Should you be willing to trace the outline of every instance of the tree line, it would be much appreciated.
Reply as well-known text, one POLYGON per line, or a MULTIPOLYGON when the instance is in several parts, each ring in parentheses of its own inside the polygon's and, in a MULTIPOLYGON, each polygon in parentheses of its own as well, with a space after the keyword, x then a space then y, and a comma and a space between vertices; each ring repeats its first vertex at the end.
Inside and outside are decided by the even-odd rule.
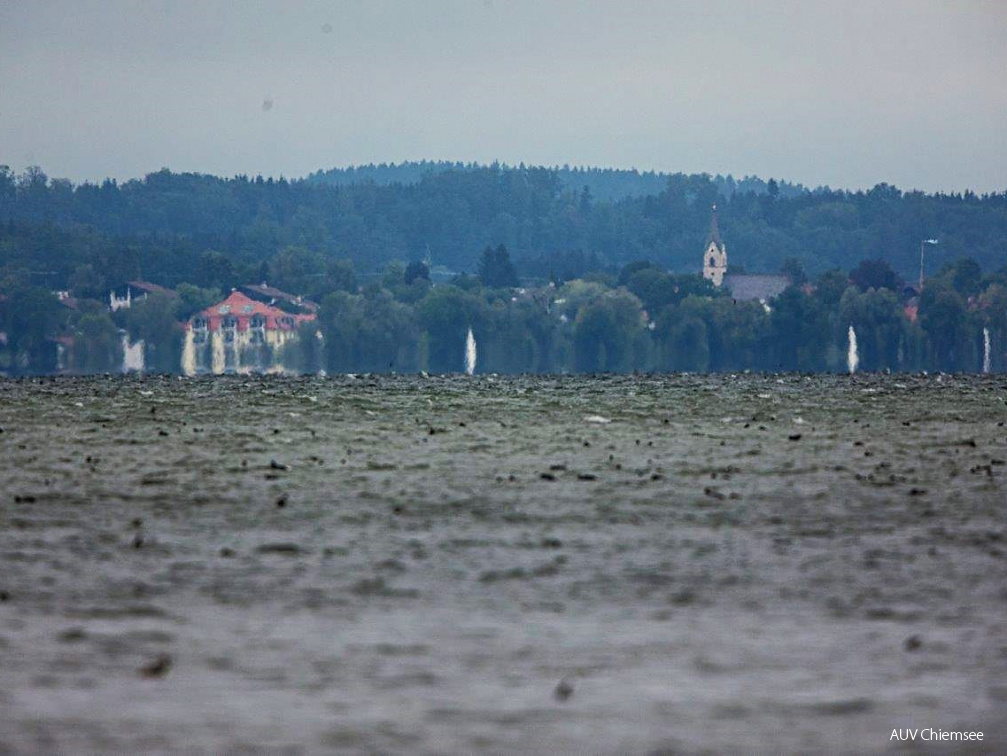
MULTIPOLYGON (((907 299, 901 280, 885 261, 865 261, 848 273, 833 269, 810 279, 796 259, 787 264, 793 284, 769 303, 738 301, 697 274, 675 274, 650 261, 631 262, 615 273, 600 271, 534 286, 520 286, 518 272, 505 246, 484 248, 473 274, 459 274, 447 283, 433 284, 425 262, 389 262, 378 275, 360 283, 348 262, 327 266, 309 250, 287 247, 266 264, 282 272, 294 292, 312 291, 319 304, 317 321, 303 324, 301 338, 285 347, 284 364, 302 372, 461 372, 466 334, 471 327, 478 343, 479 373, 545 373, 657 371, 845 371, 848 327, 855 327, 862 371, 980 371, 984 355, 983 328, 990 334, 992 370, 1007 371, 1007 269, 986 275, 975 261, 966 258, 945 265, 926 281, 921 297, 907 299)), ((111 314, 102 300, 79 298, 70 309, 44 287, 13 287, 0 302, 0 370, 12 375, 54 371, 52 344, 66 333, 73 336, 71 372, 116 372, 122 364, 122 334, 146 344, 148 371, 179 373, 184 321, 224 297, 223 289, 186 283, 175 288, 176 297, 155 294, 111 314)))
POLYGON ((431 164, 349 169, 336 180, 331 172, 304 181, 242 176, 227 178, 162 170, 133 181, 72 184, 34 167, 18 174, 0 165, 0 275, 31 275, 33 283, 66 290, 88 264, 106 286, 110 278, 139 277, 172 288, 185 281, 206 284, 207 252, 219 253, 242 283, 254 279, 262 263, 286 247, 305 248, 325 260, 349 260, 361 278, 375 275, 391 260, 428 260, 446 275, 474 271, 482 248, 505 244, 522 279, 547 280, 551 260, 581 263, 578 272, 617 271, 630 261, 646 259, 680 274, 697 271, 713 203, 717 204, 732 266, 752 272, 776 272, 787 258, 797 258, 812 275, 836 268, 849 271, 862 259, 882 259, 907 280, 918 275, 920 239, 938 238, 941 244, 929 250, 931 274, 944 262, 970 256, 987 272, 999 268, 1007 257, 1007 192, 983 195, 904 192, 883 183, 868 191, 812 190, 778 181, 676 174, 663 175, 584 169, 431 164))
MULTIPOLYGON (((557 177, 563 189, 579 192, 586 187, 592 197, 602 200, 618 200, 630 197, 660 194, 667 184, 672 175, 664 172, 590 167, 573 167, 565 165, 549 168, 557 177)), ((380 185, 419 183, 425 176, 452 171, 478 172, 487 167, 481 164, 444 161, 417 161, 415 162, 370 164, 316 171, 307 177, 307 181, 334 186, 344 186, 365 183, 374 183, 380 185)), ((732 175, 710 177, 722 196, 727 197, 736 192, 763 194, 771 188, 768 182, 752 175, 736 180, 732 175)), ((784 196, 795 196, 807 191, 802 185, 780 181, 774 183, 776 192, 784 196)), ((524 171, 528 168, 523 164, 516 166, 495 163, 488 168, 495 169, 524 171)))

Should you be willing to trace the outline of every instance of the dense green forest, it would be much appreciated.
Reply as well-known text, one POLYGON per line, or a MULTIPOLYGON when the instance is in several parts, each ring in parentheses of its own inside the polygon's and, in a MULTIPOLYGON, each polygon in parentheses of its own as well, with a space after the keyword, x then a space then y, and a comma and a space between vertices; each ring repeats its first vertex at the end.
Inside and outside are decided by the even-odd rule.
MULTIPOLYGON (((349 259, 362 277, 377 271, 391 260, 413 261, 427 258, 453 272, 473 272, 481 249, 504 244, 516 262, 520 277, 541 277, 542 259, 578 256, 612 272, 632 260, 649 260, 679 273, 697 271, 712 206, 716 202, 731 264, 751 272, 777 272, 786 258, 797 258, 812 275, 837 267, 847 271, 863 259, 882 259, 905 278, 916 278, 920 239, 936 237, 941 244, 930 251, 934 272, 942 262, 971 256, 987 271, 999 268, 1007 257, 1007 192, 989 195, 904 193, 884 184, 866 192, 781 190, 778 181, 767 181, 765 191, 725 191, 726 183, 704 175, 669 175, 658 193, 607 200, 595 197, 590 189, 566 186, 558 169, 490 167, 430 170, 411 183, 380 184, 374 181, 332 186, 317 181, 176 174, 163 170, 136 181, 73 185, 34 168, 18 175, 0 166, 0 262, 5 270, 44 271, 35 282, 64 290, 78 267, 89 264, 101 274, 112 264, 115 277, 126 270, 167 287, 198 279, 202 256, 208 251, 220 252, 243 276, 288 246, 302 247, 327 259, 349 259)), ((606 171, 582 174, 600 180, 606 171)))
POLYGON ((1007 370, 1007 193, 981 196, 904 193, 884 184, 866 192, 846 192, 705 176, 662 175, 657 193, 635 195, 634 180, 651 181, 655 175, 616 171, 410 163, 317 174, 307 180, 224 178, 162 171, 134 181, 75 185, 32 168, 19 175, 0 166, 0 371, 13 375, 55 370, 55 344, 68 344, 71 372, 104 372, 120 368, 122 332, 146 342, 148 370, 178 372, 183 321, 239 284, 265 282, 320 303, 319 317, 284 360, 307 371, 461 370, 465 334, 471 326, 479 343, 480 371, 777 370, 845 370, 847 327, 854 325, 860 341, 861 369, 976 371, 982 367, 984 327, 991 335, 991 369, 1007 370), (768 304, 735 301, 696 274, 715 202, 733 271, 788 273, 794 285, 768 304), (139 277, 175 290, 174 300, 155 296, 126 310, 108 313, 108 289, 139 277), (921 239, 930 238, 927 285, 917 300, 902 282, 916 279, 921 239))
MULTIPOLYGON (((605 168, 573 167, 566 165, 549 168, 557 177, 563 189, 579 192, 586 187, 593 198, 612 202, 629 197, 661 194, 672 175, 660 172, 605 168)), ((402 184, 415 184, 428 175, 454 171, 478 172, 485 168, 482 164, 441 161, 421 161, 396 164, 371 164, 318 171, 308 176, 308 181, 335 186, 371 183, 379 185, 402 184)), ((734 192, 764 194, 769 190, 768 182, 756 177, 747 177, 737 180, 730 176, 717 176, 710 178, 721 196, 728 199, 734 192)), ((796 196, 807 191, 802 185, 781 181, 776 184, 780 195, 786 197, 796 196)), ((513 168, 496 164, 489 168, 496 170, 527 170, 524 164, 513 168)))

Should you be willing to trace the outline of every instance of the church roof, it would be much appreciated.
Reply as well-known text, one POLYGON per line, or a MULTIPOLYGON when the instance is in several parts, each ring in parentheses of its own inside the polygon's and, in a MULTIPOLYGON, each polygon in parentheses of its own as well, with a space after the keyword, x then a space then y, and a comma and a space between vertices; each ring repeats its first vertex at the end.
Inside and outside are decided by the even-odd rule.
POLYGON ((790 277, 778 275, 745 275, 728 273, 723 280, 723 286, 730 291, 732 298, 739 301, 767 301, 781 294, 791 283, 790 277))

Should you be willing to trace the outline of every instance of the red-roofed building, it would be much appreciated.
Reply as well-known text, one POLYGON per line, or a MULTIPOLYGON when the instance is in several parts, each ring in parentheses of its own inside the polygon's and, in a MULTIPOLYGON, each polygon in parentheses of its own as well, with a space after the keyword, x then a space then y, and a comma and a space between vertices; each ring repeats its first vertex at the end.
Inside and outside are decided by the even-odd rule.
POLYGON ((297 340, 301 324, 315 320, 315 313, 289 313, 267 304, 252 299, 240 291, 233 291, 226 299, 194 315, 187 324, 182 360, 182 371, 188 375, 208 373, 218 374, 231 373, 283 372, 281 348, 297 340))

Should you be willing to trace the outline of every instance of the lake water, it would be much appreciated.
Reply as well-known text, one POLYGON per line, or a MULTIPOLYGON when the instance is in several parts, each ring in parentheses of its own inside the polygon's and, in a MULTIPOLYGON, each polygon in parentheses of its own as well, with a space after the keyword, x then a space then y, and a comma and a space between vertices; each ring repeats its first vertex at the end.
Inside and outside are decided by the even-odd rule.
POLYGON ((0 384, 0 751, 575 753, 889 751, 894 728, 982 730, 987 750, 1007 749, 1007 570, 1004 509, 1007 504, 1007 381, 1002 377, 861 376, 453 377, 47 379, 0 384))

